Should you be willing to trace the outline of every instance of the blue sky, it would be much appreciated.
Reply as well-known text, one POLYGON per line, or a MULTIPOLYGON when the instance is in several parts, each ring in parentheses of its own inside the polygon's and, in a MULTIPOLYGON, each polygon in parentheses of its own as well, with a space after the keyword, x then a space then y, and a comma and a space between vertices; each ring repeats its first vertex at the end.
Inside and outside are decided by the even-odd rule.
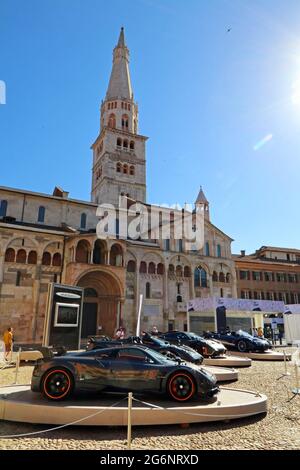
POLYGON ((0 0, 0 79, 5 81, 7 89, 7 105, 0 105, 0 148, 1 168, 0 185, 51 193, 56 184, 71 192, 70 197, 89 200, 91 179, 91 144, 99 132, 99 105, 106 92, 111 68, 112 50, 116 43, 121 25, 125 27, 126 41, 131 53, 131 74, 135 97, 139 104, 141 133, 150 137, 147 146, 147 169, 148 201, 161 204, 194 202, 201 183, 210 202, 212 222, 235 239, 233 251, 245 249, 249 252, 264 244, 300 248, 299 186, 300 158, 300 0, 127 0, 25 0, 0 0))

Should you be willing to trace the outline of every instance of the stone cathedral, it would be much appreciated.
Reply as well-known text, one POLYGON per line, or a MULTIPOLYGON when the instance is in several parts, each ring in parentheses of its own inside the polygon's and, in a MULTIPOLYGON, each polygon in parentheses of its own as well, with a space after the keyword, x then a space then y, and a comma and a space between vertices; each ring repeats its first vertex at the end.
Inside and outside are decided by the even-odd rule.
MULTIPOLYGON (((235 266, 231 254, 231 238, 210 222, 209 203, 201 187, 195 202, 195 209, 200 208, 204 214, 204 246, 199 250, 187 250, 185 239, 166 239, 134 239, 118 237, 114 239, 98 239, 96 229, 99 219, 96 214, 98 205, 104 203, 118 205, 120 195, 129 201, 146 203, 146 137, 139 131, 139 110, 134 98, 129 69, 129 52, 122 27, 118 42, 113 52, 113 65, 106 95, 100 106, 100 125, 99 134, 92 146, 92 177, 91 202, 72 199, 68 192, 56 186, 52 194, 47 194, 0 186, 0 335, 7 326, 15 328, 15 340, 20 343, 42 343, 43 332, 49 283, 54 282, 83 287, 84 293, 82 339, 94 334, 112 335, 117 327, 122 324, 129 335, 135 332, 140 294, 143 294, 142 315, 142 329, 149 330, 156 324, 160 330, 177 329, 183 330, 187 329, 186 303, 190 298, 211 296, 236 297, 236 281, 235 266)), ((172 209, 172 218, 177 209, 172 209)))

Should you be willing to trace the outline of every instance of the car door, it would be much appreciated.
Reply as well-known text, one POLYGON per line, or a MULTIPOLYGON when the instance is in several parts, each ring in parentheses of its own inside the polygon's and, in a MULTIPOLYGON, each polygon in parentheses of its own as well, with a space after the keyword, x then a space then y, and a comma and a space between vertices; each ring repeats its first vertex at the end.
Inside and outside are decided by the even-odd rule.
POLYGON ((91 352, 81 361, 76 365, 78 381, 79 381, 81 389, 92 390, 103 390, 108 387, 111 374, 111 353, 106 351, 96 350, 91 352))
POLYGON ((158 388, 160 372, 160 366, 144 351, 137 348, 122 348, 117 351, 111 362, 111 380, 112 386, 115 390, 126 391, 134 391, 153 390, 158 388))

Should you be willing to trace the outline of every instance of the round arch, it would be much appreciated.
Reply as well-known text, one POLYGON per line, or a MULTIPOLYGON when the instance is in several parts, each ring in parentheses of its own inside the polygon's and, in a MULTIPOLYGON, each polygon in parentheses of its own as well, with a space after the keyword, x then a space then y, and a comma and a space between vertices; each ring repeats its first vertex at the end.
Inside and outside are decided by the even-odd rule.
POLYGON ((81 274, 76 281, 76 285, 85 289, 93 290, 98 295, 92 297, 88 296, 84 297, 82 327, 81 338, 85 338, 90 335, 101 334, 113 336, 120 320, 119 315, 120 301, 123 297, 123 288, 121 282, 115 274, 108 271, 97 268, 91 269, 81 274))

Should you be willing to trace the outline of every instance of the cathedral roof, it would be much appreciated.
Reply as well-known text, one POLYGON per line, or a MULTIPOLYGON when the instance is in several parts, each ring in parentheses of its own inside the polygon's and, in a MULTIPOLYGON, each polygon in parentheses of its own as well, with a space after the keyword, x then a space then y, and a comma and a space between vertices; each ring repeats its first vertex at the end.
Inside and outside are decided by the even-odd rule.
POLYGON ((114 99, 118 98, 131 100, 133 97, 129 68, 129 51, 126 45, 125 40, 124 29, 122 26, 119 38, 118 43, 113 52, 113 65, 108 88, 106 95, 106 100, 114 99))

